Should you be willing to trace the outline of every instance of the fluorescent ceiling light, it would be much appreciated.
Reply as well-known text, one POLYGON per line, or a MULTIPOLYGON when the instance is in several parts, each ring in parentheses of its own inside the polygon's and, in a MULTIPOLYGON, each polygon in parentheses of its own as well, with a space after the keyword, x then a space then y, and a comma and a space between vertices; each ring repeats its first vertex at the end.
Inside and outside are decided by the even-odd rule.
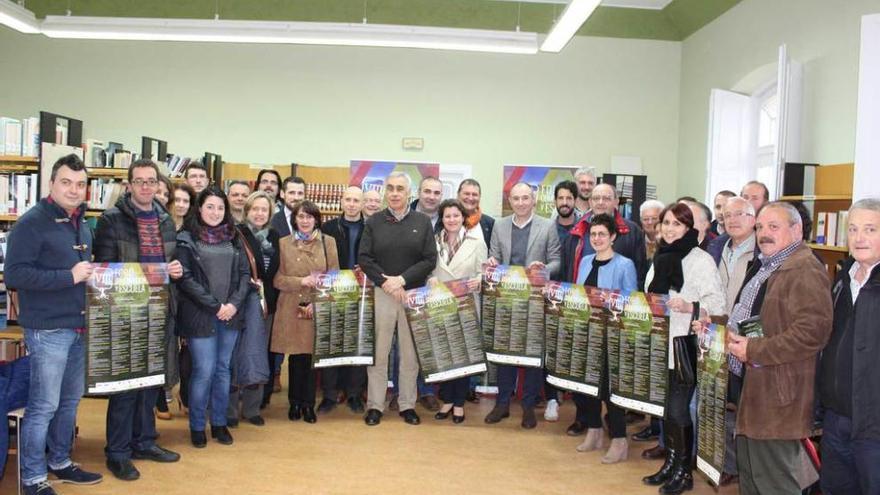
POLYGON ((33 13, 20 5, 9 0, 0 0, 0 23, 25 34, 36 34, 40 32, 36 19, 33 13))
POLYGON ((600 0, 572 0, 568 5, 560 18, 559 18, 541 46, 541 51, 557 53, 561 51, 599 5, 600 0))
POLYGON ((419 48, 524 54, 537 54, 537 34, 519 32, 369 24, 221 20, 47 16, 41 26, 42 33, 53 38, 210 42, 301 44, 419 48))

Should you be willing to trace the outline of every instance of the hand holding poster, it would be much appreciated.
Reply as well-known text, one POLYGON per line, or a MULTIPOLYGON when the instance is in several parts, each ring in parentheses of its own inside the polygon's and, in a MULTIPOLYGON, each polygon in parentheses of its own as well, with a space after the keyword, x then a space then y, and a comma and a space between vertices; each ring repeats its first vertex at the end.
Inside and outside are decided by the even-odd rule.
POLYGON ((702 472, 718 487, 723 470, 727 435, 725 418, 726 414, 728 374, 728 355, 726 351, 726 327, 722 325, 710 324, 699 338, 699 353, 697 369, 698 407, 698 426, 697 469, 702 472))
POLYGON ((607 317, 604 305, 608 292, 597 288, 568 283, 551 281, 545 288, 546 344, 546 356, 547 382, 557 387, 598 397, 602 380, 602 372, 605 350, 605 337, 607 317))
POLYGON ((484 347, 487 359, 497 364, 532 367, 543 367, 545 331, 544 326, 544 303, 543 288, 548 280, 547 268, 527 268, 520 266, 498 265, 486 267, 483 272, 482 289, 482 325, 484 336, 484 347))
POLYGON ((467 287, 467 279, 461 279, 407 291, 406 314, 413 337, 422 373, 426 383, 442 382, 465 376, 482 373, 487 370, 486 361, 482 346, 482 336, 474 297, 467 287))
POLYGON ((168 276, 166 263, 97 263, 87 285, 86 384, 88 394, 103 394, 156 386, 164 384, 166 361, 165 335, 168 311, 168 276))
POLYGON ((624 408, 639 411, 660 417, 664 415, 668 376, 669 314, 666 304, 669 296, 649 293, 634 292, 627 296, 613 293, 607 307, 610 313, 607 330, 610 393, 612 403, 624 408))
POLYGON ((314 298, 314 317, 315 333, 313 363, 313 368, 359 365, 374 365, 374 301, 373 285, 363 273, 350 270, 332 270, 325 273, 315 273, 316 282, 314 298))

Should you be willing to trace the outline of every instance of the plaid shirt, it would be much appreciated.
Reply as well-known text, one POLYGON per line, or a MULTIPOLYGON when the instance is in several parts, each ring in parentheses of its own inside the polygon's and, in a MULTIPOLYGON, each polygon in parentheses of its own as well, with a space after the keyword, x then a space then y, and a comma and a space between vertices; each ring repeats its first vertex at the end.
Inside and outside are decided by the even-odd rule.
MULTIPOLYGON (((758 260, 762 263, 757 273, 750 279, 742 289, 739 302, 734 307, 730 316, 730 324, 738 330, 738 323, 752 316, 753 307, 762 286, 769 278, 793 252, 799 248, 802 242, 800 240, 795 242, 773 255, 768 257, 762 254, 758 254, 758 260)), ((737 376, 742 376, 744 364, 730 353, 728 357, 729 370, 737 376)))

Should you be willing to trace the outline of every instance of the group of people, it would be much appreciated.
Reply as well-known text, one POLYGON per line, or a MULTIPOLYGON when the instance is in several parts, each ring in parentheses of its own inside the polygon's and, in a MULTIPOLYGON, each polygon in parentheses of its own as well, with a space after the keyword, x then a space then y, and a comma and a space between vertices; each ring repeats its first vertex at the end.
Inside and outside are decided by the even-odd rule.
MULTIPOLYGON (((729 442, 723 482, 739 481, 741 493, 797 493, 811 481, 801 474, 802 440, 813 433, 816 403, 824 418, 821 483, 828 494, 880 494, 880 372, 870 361, 880 346, 876 323, 880 306, 880 199, 862 199, 850 208, 848 232, 851 257, 832 284, 825 268, 803 241, 811 234, 800 211, 790 203, 769 201, 768 189, 758 181, 746 184, 739 195, 726 190, 716 196, 713 210, 691 197, 667 205, 651 199, 640 206, 638 223, 620 215, 618 192, 587 167, 554 188, 555 212, 550 220, 535 214, 536 192, 526 183, 514 184, 507 197, 513 213, 497 220, 481 212, 481 185, 473 179, 462 180, 455 198, 443 199, 441 181, 428 176, 415 186, 407 174, 395 172, 386 177, 384 195, 350 186, 341 197, 342 216, 325 222, 317 205, 305 199, 305 180, 261 170, 253 192, 246 181, 232 181, 225 191, 210 183, 206 170, 196 163, 187 168, 185 183, 173 184, 150 159, 133 162, 128 173, 128 191, 99 218, 93 233, 84 219, 87 171, 76 155, 61 158, 52 169, 49 195, 19 219, 8 240, 5 281, 20 294, 20 319, 31 361, 31 386, 22 433, 22 484, 26 494, 54 495, 48 474, 68 483, 99 483, 103 475, 84 470, 70 459, 77 405, 84 391, 85 284, 96 262, 166 262, 171 288, 165 346, 169 360, 165 386, 111 394, 107 411, 107 467, 117 479, 134 480, 140 475, 132 460, 176 462, 181 456, 158 445, 155 419, 166 414, 170 388, 179 381, 181 404, 187 407, 191 443, 201 449, 210 437, 225 446, 234 443, 229 429, 242 419, 258 427, 266 422, 259 412, 279 389, 283 356, 288 355, 288 419, 312 424, 342 401, 371 427, 380 424, 387 409, 395 409, 407 424, 418 425, 417 402, 432 408, 437 421, 465 422, 465 402, 473 396, 473 381, 467 377, 442 383, 436 402, 433 387, 423 382, 404 307, 407 289, 466 278, 477 299, 483 267, 503 264, 545 269, 554 280, 628 292, 636 290, 668 295, 670 338, 701 332, 709 319, 728 318, 730 382, 727 413, 729 442), (312 367, 315 272, 359 268, 375 285, 375 364, 321 370, 322 400, 316 409, 317 377, 312 367), (739 323, 759 319, 763 336, 740 336, 739 323), (396 388, 388 403, 389 366, 396 388)), ((642 456, 665 459, 660 469, 642 480, 667 494, 681 493, 693 487, 697 392, 692 382, 683 379, 670 346, 666 411, 632 439, 660 441, 642 456)), ((596 451, 604 446, 603 401, 610 442, 601 462, 608 464, 627 460, 627 412, 609 401, 608 356, 599 398, 573 393, 576 415, 566 433, 585 436, 577 451, 596 451)), ((537 426, 536 405, 546 399, 544 420, 557 421, 562 394, 547 383, 542 368, 524 369, 521 426, 528 430, 537 426)), ((483 421, 492 425, 508 418, 519 372, 514 366, 498 366, 496 403, 483 421)))

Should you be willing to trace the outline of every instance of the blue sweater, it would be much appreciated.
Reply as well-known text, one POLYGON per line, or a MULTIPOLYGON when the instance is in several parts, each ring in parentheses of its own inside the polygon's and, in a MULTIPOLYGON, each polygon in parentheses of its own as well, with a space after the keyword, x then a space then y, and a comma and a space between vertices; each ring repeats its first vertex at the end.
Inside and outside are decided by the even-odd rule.
MULTIPOLYGON (((636 271, 634 263, 627 257, 615 253, 609 262, 605 265, 599 267, 598 280, 598 287, 604 289, 620 290, 624 295, 634 291, 638 290, 638 283, 636 271)), ((578 273, 576 279, 576 284, 584 284, 592 268, 592 263, 596 253, 584 257, 580 264, 578 273)))
POLYGON ((18 290, 20 307, 18 321, 22 327, 32 329, 85 328, 86 283, 74 284, 71 268, 81 261, 91 261, 92 239, 91 231, 83 215, 84 207, 80 207, 78 218, 79 226, 75 228, 66 212, 59 206, 43 199, 20 218, 8 236, 5 269, 5 281, 8 287, 18 290))

